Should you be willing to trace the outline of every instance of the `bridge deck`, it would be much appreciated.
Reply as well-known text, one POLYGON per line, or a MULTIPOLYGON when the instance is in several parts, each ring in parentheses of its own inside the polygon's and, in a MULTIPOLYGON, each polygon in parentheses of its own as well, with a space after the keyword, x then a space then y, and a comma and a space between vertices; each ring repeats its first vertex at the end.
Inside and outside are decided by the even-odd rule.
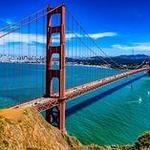
MULTIPOLYGON (((66 91, 66 99, 67 101, 74 98, 87 93, 98 88, 102 87, 111 83, 127 77, 138 73, 150 70, 150 68, 148 67, 144 67, 146 68, 138 69, 134 70, 118 74, 119 75, 113 75, 113 76, 102 79, 92 82, 86 84, 70 89, 66 91)), ((48 98, 43 97, 36 99, 29 102, 24 103, 13 107, 13 108, 28 107, 28 106, 33 107, 39 111, 44 111, 50 108, 59 104, 59 102, 58 98, 48 98)))

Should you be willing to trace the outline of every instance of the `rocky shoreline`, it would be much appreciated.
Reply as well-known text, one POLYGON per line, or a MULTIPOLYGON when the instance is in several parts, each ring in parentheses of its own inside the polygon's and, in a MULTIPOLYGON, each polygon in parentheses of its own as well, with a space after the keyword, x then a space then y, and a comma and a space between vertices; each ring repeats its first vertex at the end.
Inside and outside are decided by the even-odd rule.
POLYGON ((150 150, 150 132, 147 132, 138 138, 134 145, 118 146, 108 146, 88 145, 82 145, 75 137, 71 137, 67 135, 62 134, 58 129, 53 127, 47 123, 43 117, 35 110, 30 108, 26 108, 24 109, 10 109, 0 110, 0 150, 150 150))

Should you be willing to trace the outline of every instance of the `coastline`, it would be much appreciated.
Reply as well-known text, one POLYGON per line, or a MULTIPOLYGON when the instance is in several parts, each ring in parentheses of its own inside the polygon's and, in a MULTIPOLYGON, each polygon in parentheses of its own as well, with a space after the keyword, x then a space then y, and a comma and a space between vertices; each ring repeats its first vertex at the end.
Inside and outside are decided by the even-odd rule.
POLYGON ((67 66, 81 66, 85 67, 83 66, 96 68, 107 69, 113 69, 108 67, 109 66, 105 66, 101 65, 102 66, 96 65, 89 65, 79 64, 67 63, 66 67, 67 66))
MULTIPOLYGON (((82 64, 72 63, 67 62, 66 65, 67 66, 78 66, 85 67, 83 66, 88 67, 95 68, 108 69, 114 69, 107 66, 101 65, 102 66, 96 65, 86 65, 82 64)), ((25 64, 38 65, 45 65, 45 63, 40 63, 26 62, 9 62, 7 61, 3 62, 1 60, 0 64, 1 63, 5 64, 3 63, 8 64, 25 64)))

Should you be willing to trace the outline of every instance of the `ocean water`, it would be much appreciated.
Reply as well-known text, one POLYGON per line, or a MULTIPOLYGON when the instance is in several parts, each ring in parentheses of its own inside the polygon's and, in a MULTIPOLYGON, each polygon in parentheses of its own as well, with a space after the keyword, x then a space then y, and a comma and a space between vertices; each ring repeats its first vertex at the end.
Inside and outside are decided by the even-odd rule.
MULTIPOLYGON (((150 77, 145 73, 141 73, 104 87, 77 98, 67 103, 67 114, 66 127, 69 134, 77 137, 82 143, 87 144, 94 143, 103 145, 116 144, 130 144, 134 142, 140 134, 141 134, 145 131, 150 130, 150 77)), ((29 100, 43 95, 45 92, 45 65, 23 64, 10 64, 0 63, 0 108, 4 108, 12 106, 29 100)), ((94 79, 102 78, 109 75, 118 73, 120 71, 109 69, 111 70, 94 67, 74 66, 74 70, 71 70, 72 66, 67 66, 67 82, 66 86, 68 88, 85 83, 94 79)))

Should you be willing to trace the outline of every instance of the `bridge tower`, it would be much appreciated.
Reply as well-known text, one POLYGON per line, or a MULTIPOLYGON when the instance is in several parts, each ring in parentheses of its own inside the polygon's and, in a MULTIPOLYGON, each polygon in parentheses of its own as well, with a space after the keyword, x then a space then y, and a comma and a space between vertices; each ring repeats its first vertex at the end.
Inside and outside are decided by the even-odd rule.
POLYGON ((51 124, 57 127, 63 132, 65 133, 65 109, 66 105, 65 92, 65 23, 65 6, 63 5, 53 9, 54 8, 48 7, 47 20, 47 44, 46 63, 46 97, 55 98, 57 98, 59 101, 59 105, 52 108, 46 111, 46 120, 51 124), (56 77, 59 81, 59 90, 58 95, 53 95, 53 84, 52 80, 56 77), (52 56, 56 54, 60 55, 59 56, 59 69, 55 70, 52 66, 53 64, 52 60, 53 62, 52 56), (58 46, 53 46, 53 42, 52 37, 53 34, 59 34, 60 36, 59 41, 60 39, 60 45, 58 46), (53 25, 53 17, 54 15, 59 15, 60 25, 58 26, 53 25))

